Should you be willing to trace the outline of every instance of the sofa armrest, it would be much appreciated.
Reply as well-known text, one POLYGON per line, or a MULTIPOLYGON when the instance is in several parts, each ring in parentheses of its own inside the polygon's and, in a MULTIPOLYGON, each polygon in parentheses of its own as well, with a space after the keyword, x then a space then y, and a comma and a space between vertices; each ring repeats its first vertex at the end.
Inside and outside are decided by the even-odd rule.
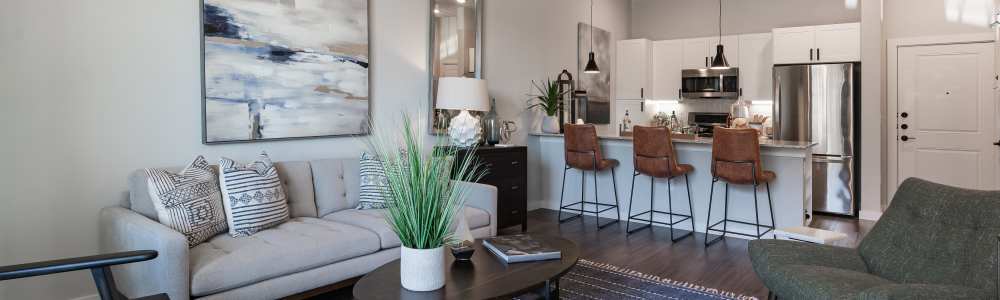
POLYGON ((489 185, 467 182, 456 181, 456 188, 465 189, 466 205, 489 212, 490 218, 490 236, 497 236, 497 230, 498 215, 497 206, 497 188, 489 185))
POLYGON ((114 272, 118 286, 122 293, 131 298, 162 293, 167 293, 170 299, 179 300, 190 299, 190 277, 187 239, 180 233, 133 211, 120 207, 108 207, 101 210, 99 219, 101 251, 107 253, 137 250, 156 250, 159 254, 159 259, 115 267, 114 272))

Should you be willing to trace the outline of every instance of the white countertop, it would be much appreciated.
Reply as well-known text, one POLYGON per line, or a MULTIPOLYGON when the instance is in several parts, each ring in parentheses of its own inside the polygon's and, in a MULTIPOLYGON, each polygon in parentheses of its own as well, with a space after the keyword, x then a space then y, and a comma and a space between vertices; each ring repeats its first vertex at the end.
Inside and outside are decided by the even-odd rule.
MULTIPOLYGON (((763 148, 776 148, 799 149, 808 149, 818 144, 814 142, 788 141, 765 139, 760 139, 760 146, 763 148)), ((693 139, 688 139, 674 138, 673 142, 677 144, 700 144, 711 145, 713 141, 713 138, 697 137, 693 139)), ((632 141, 633 137, 613 136, 598 135, 599 139, 604 140, 632 141)), ((530 136, 547 137, 555 137, 562 138, 564 134, 556 134, 533 132, 530 136)))

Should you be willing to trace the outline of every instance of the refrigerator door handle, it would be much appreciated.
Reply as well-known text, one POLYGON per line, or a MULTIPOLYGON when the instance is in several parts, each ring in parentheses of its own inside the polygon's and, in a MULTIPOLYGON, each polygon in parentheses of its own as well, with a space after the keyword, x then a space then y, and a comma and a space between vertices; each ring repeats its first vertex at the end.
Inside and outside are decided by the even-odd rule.
POLYGON ((854 158, 851 156, 815 156, 812 161, 814 162, 825 163, 844 163, 854 158))

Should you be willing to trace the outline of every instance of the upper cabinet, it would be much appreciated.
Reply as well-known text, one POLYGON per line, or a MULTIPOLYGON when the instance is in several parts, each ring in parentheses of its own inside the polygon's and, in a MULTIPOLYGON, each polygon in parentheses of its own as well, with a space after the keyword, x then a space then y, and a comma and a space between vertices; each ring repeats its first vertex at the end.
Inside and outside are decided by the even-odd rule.
POLYGON ((753 100, 768 100, 773 99, 772 78, 773 61, 772 56, 773 51, 772 34, 768 33, 762 34, 753 34, 741 35, 739 38, 740 81, 744 99, 753 100))
POLYGON ((646 39, 636 39, 634 40, 623 40, 618 42, 617 47, 617 60, 615 78, 615 99, 620 100, 641 100, 646 98, 647 91, 649 93, 650 61, 650 41, 646 39))
POLYGON ((860 61, 860 23, 840 24, 786 28, 778 28, 773 30, 774 47, 773 54, 774 64, 791 64, 837 62, 849 62, 860 61))
POLYGON ((669 40, 652 42, 651 53, 652 66, 651 91, 650 99, 659 100, 680 100, 681 78, 681 74, 683 55, 683 42, 679 40, 669 40))
MULTIPOLYGON (((682 69, 695 69, 708 68, 716 53, 716 47, 720 41, 719 37, 709 37, 705 38, 696 38, 680 40, 683 44, 683 60, 682 69)), ((739 65, 739 36, 723 36, 721 40, 728 63, 732 66, 739 65)))

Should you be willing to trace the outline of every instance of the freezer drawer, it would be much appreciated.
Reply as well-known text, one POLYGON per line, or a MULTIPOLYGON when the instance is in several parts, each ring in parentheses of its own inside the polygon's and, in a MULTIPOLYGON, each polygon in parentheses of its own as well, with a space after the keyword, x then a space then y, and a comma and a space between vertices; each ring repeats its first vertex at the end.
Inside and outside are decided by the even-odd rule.
POLYGON ((854 183, 854 158, 847 156, 813 156, 813 211, 850 216, 855 216, 854 183))

